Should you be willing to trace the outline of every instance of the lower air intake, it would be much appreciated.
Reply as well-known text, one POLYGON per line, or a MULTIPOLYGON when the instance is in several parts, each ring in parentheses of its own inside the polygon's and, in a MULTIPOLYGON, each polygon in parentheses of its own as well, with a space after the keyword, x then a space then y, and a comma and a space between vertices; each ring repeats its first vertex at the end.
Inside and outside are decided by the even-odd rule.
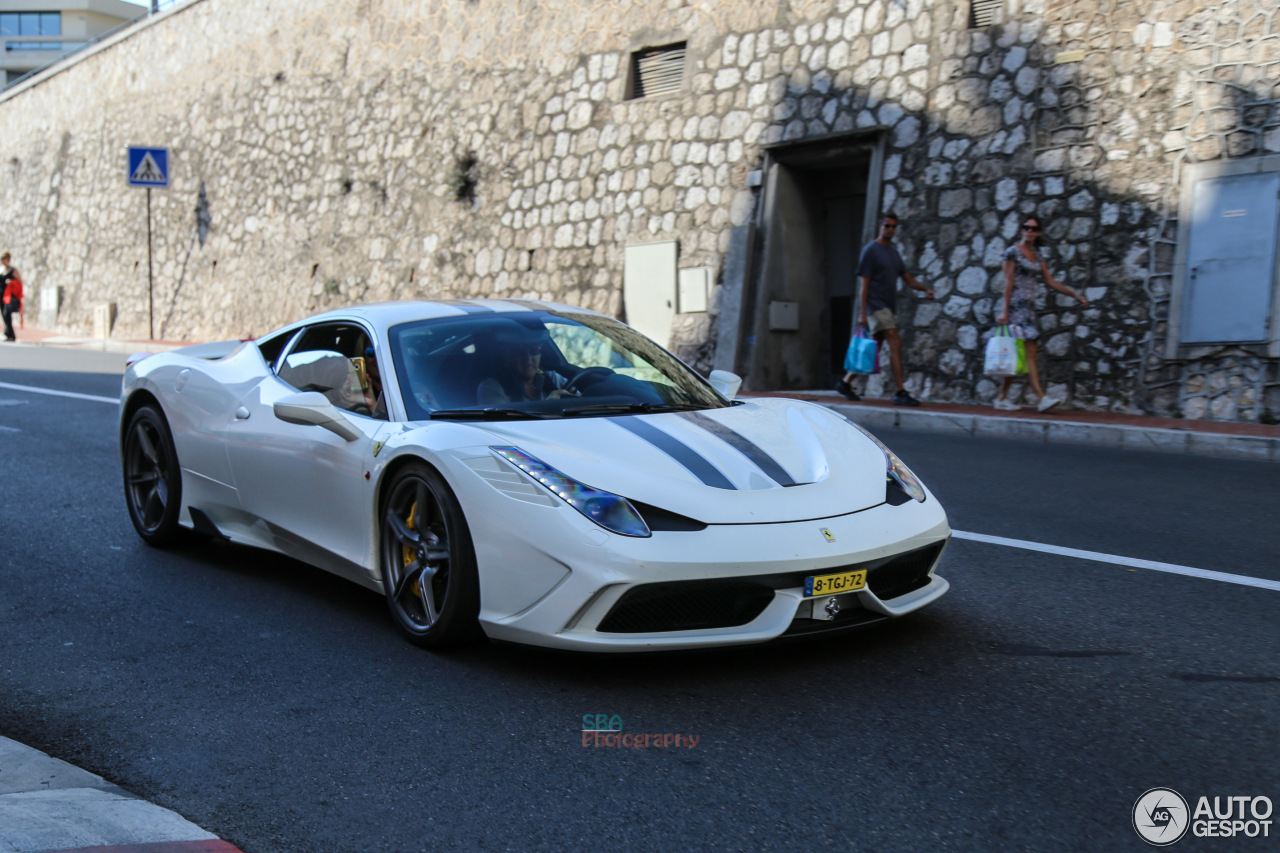
POLYGON ((870 590, 881 600, 892 599, 924 587, 929 581, 929 571, 937 558, 942 545, 934 545, 901 555, 870 571, 867 583, 870 590))
POLYGON ((597 627, 597 631, 611 633, 649 633, 733 627, 747 624, 761 614, 774 597, 774 591, 766 586, 741 580, 709 580, 650 584, 633 587, 621 597, 597 627))

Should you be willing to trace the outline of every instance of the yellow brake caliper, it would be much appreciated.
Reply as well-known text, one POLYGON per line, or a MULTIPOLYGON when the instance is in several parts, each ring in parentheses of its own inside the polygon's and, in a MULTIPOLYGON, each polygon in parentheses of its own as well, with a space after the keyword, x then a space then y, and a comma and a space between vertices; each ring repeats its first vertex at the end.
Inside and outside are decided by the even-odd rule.
MULTIPOLYGON (((415 559, 415 553, 411 548, 402 545, 402 556, 403 566, 407 568, 415 559)), ((417 506, 416 501, 411 507, 409 517, 406 522, 410 529, 415 529, 415 519, 417 506)), ((415 595, 421 598, 421 592, 418 579, 415 579, 412 590, 415 595)))

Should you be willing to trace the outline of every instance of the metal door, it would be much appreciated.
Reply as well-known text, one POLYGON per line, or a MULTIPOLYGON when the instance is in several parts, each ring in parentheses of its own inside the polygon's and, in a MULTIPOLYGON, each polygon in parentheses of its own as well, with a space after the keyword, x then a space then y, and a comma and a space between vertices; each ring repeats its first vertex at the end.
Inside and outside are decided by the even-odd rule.
POLYGON ((264 523, 282 552, 359 581, 373 544, 372 484, 364 478, 372 462, 375 436, 388 422, 348 413, 348 420, 364 434, 358 439, 350 442, 320 427, 288 423, 275 417, 274 402, 297 391, 272 374, 240 399, 241 415, 228 429, 228 452, 244 510, 264 523))
POLYGON ((827 343, 829 372, 833 375, 844 375, 843 362, 855 319, 858 282, 856 272, 860 257, 863 213, 866 202, 865 195, 852 195, 826 199, 824 262, 827 302, 827 343))
POLYGON ((1182 307, 1182 343, 1264 342, 1267 338, 1275 271, 1275 258, 1280 196, 1280 171, 1201 180, 1195 185, 1187 265, 1187 285, 1182 307))

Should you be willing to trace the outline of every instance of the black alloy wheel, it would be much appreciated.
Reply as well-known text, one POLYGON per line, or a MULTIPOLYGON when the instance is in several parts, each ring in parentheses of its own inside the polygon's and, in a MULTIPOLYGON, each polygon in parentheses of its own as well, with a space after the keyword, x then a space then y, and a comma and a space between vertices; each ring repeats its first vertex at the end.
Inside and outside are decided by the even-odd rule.
POLYGON ((383 509, 381 546, 383 586, 394 621, 409 640, 422 647, 440 648, 466 642, 481 637, 478 620, 480 597, 474 550, 462 510, 449 487, 435 470, 424 464, 413 463, 398 471, 389 487, 383 509))
POLYGON ((150 545, 161 546, 175 543, 182 532, 178 522, 181 505, 181 476, 176 451, 168 425, 162 413, 155 406, 144 406, 135 412, 126 428, 123 452, 123 470, 125 494, 131 520, 139 536, 150 545))

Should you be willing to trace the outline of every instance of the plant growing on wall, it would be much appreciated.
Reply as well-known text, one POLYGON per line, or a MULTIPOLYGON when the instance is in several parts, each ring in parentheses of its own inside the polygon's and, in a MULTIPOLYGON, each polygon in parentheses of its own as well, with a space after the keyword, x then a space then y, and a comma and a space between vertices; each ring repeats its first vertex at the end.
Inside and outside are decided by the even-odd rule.
POLYGON ((465 204, 474 209, 478 206, 477 188, 479 175, 478 170, 478 160, 473 152, 469 152, 457 160, 454 167, 447 176, 447 183, 456 201, 465 204))

